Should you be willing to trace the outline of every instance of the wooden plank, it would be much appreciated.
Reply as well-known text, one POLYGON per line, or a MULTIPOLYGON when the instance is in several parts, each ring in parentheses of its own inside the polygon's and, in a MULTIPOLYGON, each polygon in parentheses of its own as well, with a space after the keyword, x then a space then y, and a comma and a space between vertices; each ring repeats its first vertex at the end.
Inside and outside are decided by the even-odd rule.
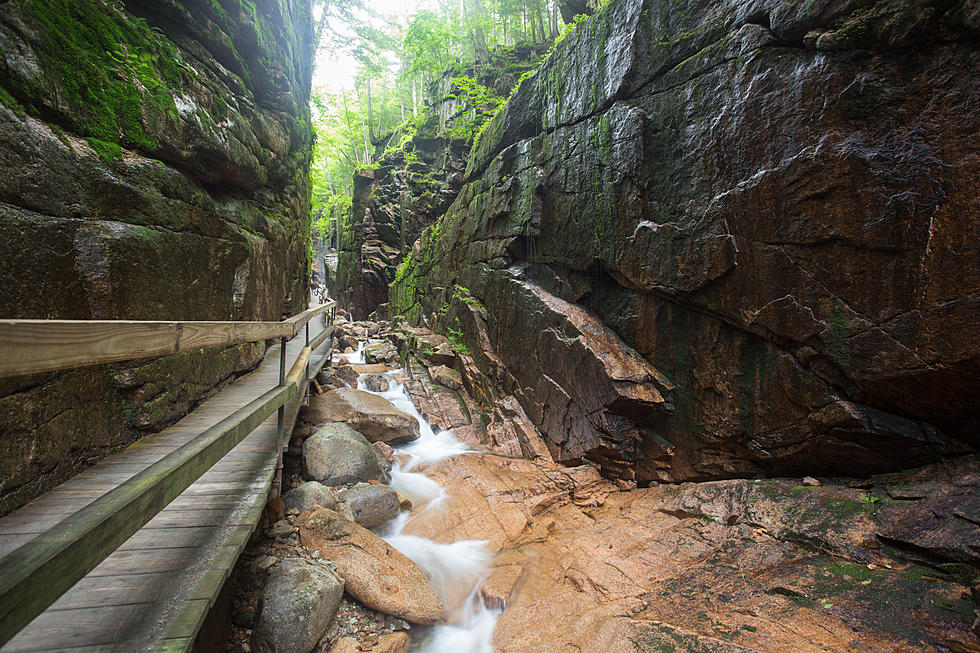
POLYGON ((69 591, 48 608, 49 612, 53 611, 155 602, 167 593, 166 588, 173 585, 177 580, 176 569, 161 571, 105 576, 88 576, 80 581, 69 591))
POLYGON ((17 549, 0 560, 0 644, 7 641, 196 480, 297 392, 295 385, 288 384, 282 388, 273 389, 223 420, 197 438, 90 504, 33 541, 17 549))
POLYGON ((189 322, 143 321, 2 320, 0 324, 0 377, 29 374, 171 354, 190 350, 231 345, 293 335, 295 328, 292 322, 189 322))
POLYGON ((155 548, 150 549, 118 550, 92 570, 85 579, 106 576, 139 575, 149 573, 178 571, 184 569, 200 552, 200 546, 192 546, 165 548, 157 540, 155 548))
POLYGON ((106 646, 131 639, 140 625, 142 615, 152 608, 152 604, 132 604, 124 605, 45 612, 35 619, 30 630, 8 641, 3 649, 5 653, 23 653, 50 650, 61 650, 67 640, 75 646, 106 646))
POLYGON ((163 544, 174 547, 199 547, 212 541, 219 533, 219 527, 209 526, 201 526, 199 527, 184 527, 152 529, 141 529, 118 547, 116 551, 156 550, 163 544))
POLYGON ((154 649, 155 653, 184 653, 192 649, 195 637, 184 637, 182 638, 166 639, 156 645, 154 649))

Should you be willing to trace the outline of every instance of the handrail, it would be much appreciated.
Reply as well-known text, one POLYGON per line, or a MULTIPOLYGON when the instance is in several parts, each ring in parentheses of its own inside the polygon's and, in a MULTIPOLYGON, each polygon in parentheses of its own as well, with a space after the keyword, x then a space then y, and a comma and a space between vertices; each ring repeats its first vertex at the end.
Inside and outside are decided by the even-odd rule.
POLYGON ((336 302, 331 300, 280 322, 242 321, 129 321, 75 320, 0 320, 0 378, 158 356, 199 349, 232 345, 278 338, 291 338, 314 317, 336 307, 336 302))
POLYGON ((304 312, 291 317, 283 321, 284 324, 289 324, 293 325, 293 335, 297 334, 299 329, 308 323, 314 317, 336 306, 336 302, 331 300, 311 308, 304 312))
MULTIPOLYGON (((78 348, 84 334, 89 343, 106 341, 129 343, 125 357, 106 359, 121 354, 122 348, 86 353, 81 366, 250 341, 281 337, 280 384, 209 428, 166 456, 0 559, 0 647, 86 575, 214 465, 278 409, 280 420, 284 406, 303 391, 311 352, 334 331, 332 323, 311 344, 307 325, 307 343, 287 374, 283 369, 286 339, 293 336, 315 316, 335 307, 337 302, 329 301, 282 322, 138 322, 11 320, 0 321, 0 378, 31 357, 23 355, 13 358, 17 365, 6 360, 8 348, 29 334, 38 339, 41 325, 63 335, 74 334, 77 339, 70 345, 49 339, 30 349, 33 353, 57 351, 61 357, 58 366, 44 367, 44 371, 72 367, 70 348, 78 348), (164 338, 174 349, 160 351, 164 338)), ((43 371, 34 366, 29 371, 43 371)))

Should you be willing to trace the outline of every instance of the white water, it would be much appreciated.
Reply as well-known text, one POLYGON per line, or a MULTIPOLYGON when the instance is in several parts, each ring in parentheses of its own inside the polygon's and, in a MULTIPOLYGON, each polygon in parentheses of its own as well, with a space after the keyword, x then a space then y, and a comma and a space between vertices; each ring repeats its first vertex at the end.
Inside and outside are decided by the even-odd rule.
POLYGON ((364 349, 365 345, 364 341, 359 341, 357 350, 355 352, 348 354, 337 354, 336 356, 343 359, 348 363, 354 365, 361 365, 365 363, 364 349))
MULTIPOLYGON (((493 653, 491 639, 500 611, 486 607, 479 595, 479 587, 486 575, 492 557, 484 541, 467 540, 444 544, 420 537, 404 534, 404 529, 414 517, 404 510, 396 517, 377 529, 381 536, 420 567, 443 598, 447 624, 413 631, 412 636, 412 651, 419 653, 493 653)), ((456 455, 465 454, 469 449, 457 440, 451 431, 446 430, 436 433, 415 407, 403 386, 394 380, 397 370, 384 375, 390 382, 389 391, 372 393, 388 399, 399 409, 415 417, 419 421, 420 437, 411 443, 396 448, 396 454, 403 454, 404 464, 395 461, 391 474, 391 487, 411 499, 416 509, 416 515, 426 512, 443 510, 448 496, 444 488, 422 473, 411 471, 417 464, 434 462, 456 455)), ((359 378, 358 389, 370 392, 359 378)), ((363 362, 363 344, 357 354, 363 362)))

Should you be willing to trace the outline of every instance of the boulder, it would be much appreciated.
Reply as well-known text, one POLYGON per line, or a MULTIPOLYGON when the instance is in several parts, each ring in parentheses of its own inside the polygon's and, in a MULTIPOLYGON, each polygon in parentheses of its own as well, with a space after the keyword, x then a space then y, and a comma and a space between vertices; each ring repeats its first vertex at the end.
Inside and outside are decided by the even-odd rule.
POLYGON ((438 366, 452 366, 455 361, 455 354, 448 342, 443 342, 438 345, 429 357, 431 363, 438 366))
POLYGON ((310 398, 310 404, 306 408, 306 414, 313 423, 332 422, 340 421, 345 423, 372 442, 381 441, 391 444, 405 443, 417 439, 419 435, 418 421, 413 417, 397 409, 388 400, 368 392, 353 389, 341 388, 310 398))
POLYGON ((392 343, 387 340, 383 340, 378 342, 372 342, 366 345, 364 350, 365 356, 365 360, 369 363, 389 363, 396 362, 399 358, 399 352, 392 343))
POLYGON ((387 483, 390 479, 388 474, 390 464, 373 445, 366 440, 364 436, 343 423, 336 422, 323 425, 316 433, 303 442, 303 464, 305 476, 309 479, 321 482, 325 485, 340 485, 372 480, 387 483))
POLYGON ((404 632, 396 632, 364 639, 360 641, 352 637, 344 637, 337 641, 331 648, 329 653, 406 653, 411 643, 410 636, 404 632))
POLYGON ((372 532, 326 508, 318 508, 297 518, 301 544, 309 550, 318 550, 321 555, 335 563, 338 574, 344 579, 347 592, 369 608, 421 625, 434 625, 442 617, 443 603, 439 594, 416 564, 372 532))
POLYGON ((435 382, 452 389, 457 390, 461 389, 463 386, 461 373, 444 365, 439 365, 429 369, 430 375, 435 382))
POLYGON ((332 509, 336 506, 337 500, 331 489, 316 481, 308 481, 287 492, 283 498, 287 510, 294 508, 301 513, 310 510, 317 505, 332 509))
POLYGON ((257 617, 250 643, 254 653, 310 653, 321 638, 339 606, 344 590, 344 582, 327 564, 292 558, 285 560, 274 569, 262 593, 261 610, 257 617))
POLYGON ((347 504, 354 516, 354 521, 366 528, 374 528, 388 521, 398 514, 401 504, 397 491, 386 485, 362 483, 336 491, 337 498, 347 504))
POLYGON ((332 371, 332 380, 333 384, 339 387, 345 387, 356 388, 358 380, 358 372, 350 365, 341 365, 332 371))
POLYGON ((376 364, 366 364, 352 365, 352 367, 358 374, 382 374, 388 371, 388 366, 382 363, 376 364))
POLYGON ((381 374, 369 374, 364 376, 364 384, 367 389, 373 392, 385 392, 389 390, 390 386, 390 380, 381 374))

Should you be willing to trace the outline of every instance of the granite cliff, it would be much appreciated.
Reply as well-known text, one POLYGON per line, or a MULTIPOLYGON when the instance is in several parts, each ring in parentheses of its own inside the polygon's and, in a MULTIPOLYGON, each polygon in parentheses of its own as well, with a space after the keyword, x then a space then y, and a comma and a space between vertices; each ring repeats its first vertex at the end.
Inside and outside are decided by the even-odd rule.
MULTIPOLYGON (((219 2, 115 0, 12 0, 0 3, 0 283, 0 315, 10 318, 220 320, 275 320, 303 309, 308 295, 309 184, 310 130, 308 109, 313 48, 309 0, 223 0, 219 2)), ((257 363, 265 350, 261 344, 178 355, 150 361, 5 380, 0 389, 0 428, 3 456, 0 465, 0 512, 6 512, 61 481, 93 460, 175 420, 221 383, 257 363)))
POLYGON ((980 353, 974 331, 978 311, 977 152, 980 24, 976 3, 887 0, 717 2, 617 0, 580 24, 487 126, 468 159, 467 182, 441 220, 424 231, 390 289, 391 311, 444 332, 472 354, 486 384, 516 397, 559 462, 597 461, 606 475, 640 483, 794 474, 865 476, 910 467, 973 451, 977 442, 980 353))

